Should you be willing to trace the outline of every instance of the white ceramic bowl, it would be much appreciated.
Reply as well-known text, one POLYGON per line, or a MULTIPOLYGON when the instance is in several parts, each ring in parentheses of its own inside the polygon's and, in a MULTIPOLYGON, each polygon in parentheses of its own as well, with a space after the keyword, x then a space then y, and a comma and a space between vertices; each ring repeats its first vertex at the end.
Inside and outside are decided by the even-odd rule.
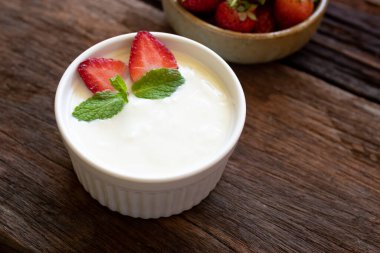
POLYGON ((307 43, 318 28, 328 4, 328 0, 320 0, 313 14, 307 19, 299 24, 284 30, 268 33, 241 33, 223 29, 206 22, 191 13, 178 4, 177 0, 163 0, 162 3, 168 21, 175 31, 181 35, 195 40, 211 48, 226 60, 233 62, 245 64, 267 62, 283 58, 297 51, 307 43))
POLYGON ((87 191, 102 204, 117 212, 134 217, 149 218, 155 218, 177 214, 192 207, 208 196, 211 190, 215 187, 221 176, 228 160, 241 134, 245 120, 246 109, 245 100, 242 88, 238 79, 232 70, 225 61, 210 49, 192 40, 176 35, 161 33, 153 33, 172 50, 185 53, 202 62, 220 77, 234 101, 234 125, 228 140, 207 162, 198 167, 194 167, 191 172, 177 176, 155 179, 147 179, 128 176, 103 167, 90 160, 75 143, 70 134, 67 122, 67 115, 71 114, 67 101, 73 84, 73 80, 79 77, 76 70, 79 63, 90 57, 97 57, 105 55, 122 48, 130 48, 135 32, 108 39, 93 46, 84 52, 73 61, 67 69, 61 79, 56 92, 55 103, 55 113, 58 127, 70 156, 75 171, 79 180, 87 191))

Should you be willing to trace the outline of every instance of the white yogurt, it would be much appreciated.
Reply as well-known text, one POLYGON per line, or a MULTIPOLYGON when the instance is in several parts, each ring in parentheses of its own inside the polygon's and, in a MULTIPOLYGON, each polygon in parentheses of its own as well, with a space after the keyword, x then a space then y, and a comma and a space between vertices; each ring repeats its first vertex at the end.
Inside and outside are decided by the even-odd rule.
MULTIPOLYGON (((81 150, 91 160, 117 173, 140 178, 161 178, 183 174, 191 170, 195 165, 209 160, 222 146, 230 135, 233 121, 233 102, 218 77, 202 64, 189 56, 174 52, 175 56, 180 66, 179 70, 186 80, 170 97, 159 100, 153 100, 136 98, 131 91, 131 81, 126 79, 129 92, 129 102, 119 114, 110 119, 87 122, 79 121, 70 115, 67 119, 70 131, 81 150)), ((92 94, 78 77, 74 82, 71 96, 67 102, 71 112, 80 103, 92 95, 92 94)), ((105 57, 111 57, 126 62, 129 57, 124 51, 105 57)))

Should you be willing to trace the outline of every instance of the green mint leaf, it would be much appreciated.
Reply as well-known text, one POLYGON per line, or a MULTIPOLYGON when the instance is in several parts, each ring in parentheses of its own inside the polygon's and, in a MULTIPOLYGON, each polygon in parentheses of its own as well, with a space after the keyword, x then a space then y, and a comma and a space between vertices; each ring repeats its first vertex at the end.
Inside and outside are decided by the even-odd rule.
POLYGON ((120 93, 126 103, 128 103, 128 98, 127 87, 123 79, 118 75, 116 75, 116 76, 110 79, 110 82, 113 87, 120 93))
POLYGON ((115 93, 108 91, 99 92, 90 98, 78 105, 74 110, 72 114, 74 117, 81 121, 91 121, 97 119, 105 119, 110 118, 119 113, 122 109, 125 103, 124 97, 119 93, 115 93))
POLYGON ((169 96, 176 91, 177 88, 185 82, 185 80, 182 76, 178 70, 174 69, 161 68, 152 70, 147 73, 140 79, 133 84, 132 89, 136 97, 150 99, 161 99, 169 96))

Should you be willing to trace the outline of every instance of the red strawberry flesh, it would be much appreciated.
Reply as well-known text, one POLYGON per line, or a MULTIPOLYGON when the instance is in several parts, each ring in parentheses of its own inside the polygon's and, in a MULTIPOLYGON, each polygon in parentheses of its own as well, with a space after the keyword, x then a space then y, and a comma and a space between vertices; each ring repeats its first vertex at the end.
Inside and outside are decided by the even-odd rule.
POLYGON ((186 9, 194 13, 205 13, 210 12, 216 9, 217 5, 223 0, 179 0, 178 2, 186 9))
POLYGON ((147 31, 138 32, 133 41, 131 49, 131 53, 129 63, 129 68, 130 74, 132 81, 136 81, 140 79, 143 75, 151 70, 160 68, 164 68, 177 69, 178 67, 176 60, 174 56, 166 46, 160 41, 147 31))
POLYGON ((115 90, 110 83, 109 79, 117 75, 124 76, 127 70, 126 65, 121 61, 105 58, 90 58, 80 63, 77 69, 79 74, 86 85, 93 93, 99 92, 107 90, 115 90))
POLYGON ((314 8, 314 0, 276 0, 274 6, 274 10, 276 19, 281 29, 285 29, 293 26, 298 24, 302 22, 312 15, 314 8))
POLYGON ((275 21, 273 13, 270 7, 271 6, 262 6, 264 7, 259 7, 257 11, 256 12, 257 20, 253 32, 258 33, 266 33, 273 32, 275 29, 275 21))

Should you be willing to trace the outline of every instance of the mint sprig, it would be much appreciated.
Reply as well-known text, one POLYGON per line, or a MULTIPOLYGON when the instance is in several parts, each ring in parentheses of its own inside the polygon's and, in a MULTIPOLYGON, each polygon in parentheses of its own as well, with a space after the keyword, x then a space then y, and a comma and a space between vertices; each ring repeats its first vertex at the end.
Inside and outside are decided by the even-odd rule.
POLYGON ((120 112, 128 101, 128 97, 127 88, 125 83, 121 77, 118 75, 110 79, 111 85, 115 88, 117 92, 108 91, 98 92, 88 99, 77 106, 74 110, 72 114, 74 117, 81 121, 87 121, 87 122, 98 119, 107 119, 112 117, 120 112))
POLYGON ((91 121, 97 119, 106 119, 112 117, 121 111, 125 103, 123 96, 119 93, 115 93, 108 91, 99 92, 77 106, 72 114, 76 119, 84 121, 91 121))
POLYGON ((127 88, 125 83, 123 79, 118 75, 110 79, 110 82, 112 86, 116 89, 123 98, 126 103, 128 103, 128 99, 127 88))
POLYGON ((159 68, 161 69, 155 69, 148 72, 141 78, 132 85, 132 90, 136 97, 148 99, 160 99, 171 96, 171 94, 175 92, 179 86, 181 86, 185 81, 185 80, 177 69, 159 68))
MULTIPOLYGON (((74 110, 72 114, 74 117, 81 121, 92 121, 98 119, 106 119, 111 118, 122 110, 125 104, 128 103, 128 94, 127 87, 123 79, 118 75, 109 80, 112 86, 115 88, 116 92, 112 91, 105 91, 96 93, 85 101, 79 104, 74 110)), ((147 73, 140 79, 133 84, 132 89, 136 97, 148 99, 160 99, 171 96, 177 89, 180 86, 185 82, 185 80, 177 69, 173 69, 161 68, 152 70, 147 73)))

